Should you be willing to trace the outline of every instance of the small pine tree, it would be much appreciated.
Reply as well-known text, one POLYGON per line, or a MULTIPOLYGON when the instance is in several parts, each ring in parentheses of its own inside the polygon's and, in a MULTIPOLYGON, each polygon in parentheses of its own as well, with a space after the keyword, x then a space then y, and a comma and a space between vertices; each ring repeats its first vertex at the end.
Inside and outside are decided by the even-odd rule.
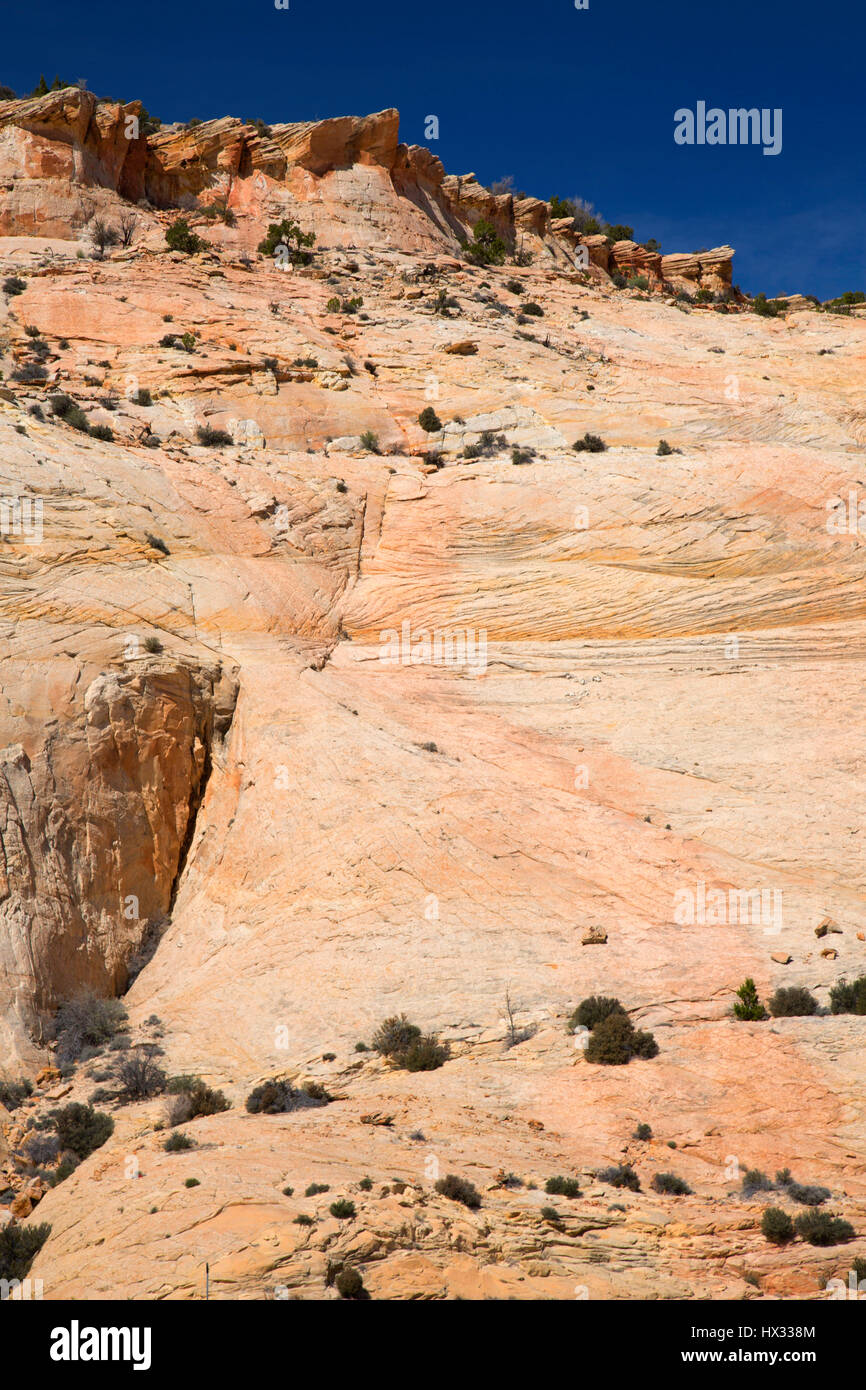
POLYGON ((738 1002, 734 1004, 733 1009, 734 1016, 741 1021, 761 1021, 767 1018, 767 1013, 759 998, 757 989, 753 979, 749 976, 737 990, 738 1002))

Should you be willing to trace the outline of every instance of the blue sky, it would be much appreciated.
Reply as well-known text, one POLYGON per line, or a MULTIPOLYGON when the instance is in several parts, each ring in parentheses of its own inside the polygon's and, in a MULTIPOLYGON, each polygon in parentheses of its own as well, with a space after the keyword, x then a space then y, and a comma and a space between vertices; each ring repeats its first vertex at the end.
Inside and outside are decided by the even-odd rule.
POLYGON ((484 183, 509 174, 528 193, 586 197, 609 221, 630 223, 641 240, 655 235, 665 250, 691 250, 728 243, 737 248, 733 278, 749 293, 813 292, 822 298, 866 286, 866 102, 864 98, 864 10, 855 0, 826 0, 819 6, 796 0, 730 0, 722 6, 696 0, 589 0, 588 10, 576 11, 573 0, 436 0, 435 4, 406 0, 290 0, 289 10, 277 10, 272 0, 151 1, 141 7, 118 0, 45 0, 4 13, 0 82, 28 92, 40 77, 86 78, 91 91, 124 99, 140 98, 164 122, 229 114, 278 122, 399 107, 403 140, 430 144, 453 174, 474 171, 484 183), (701 101, 716 107, 782 108, 783 146, 778 156, 764 156, 760 146, 676 146, 673 112, 701 101), (440 118, 440 140, 425 142, 424 121, 432 113, 440 118))

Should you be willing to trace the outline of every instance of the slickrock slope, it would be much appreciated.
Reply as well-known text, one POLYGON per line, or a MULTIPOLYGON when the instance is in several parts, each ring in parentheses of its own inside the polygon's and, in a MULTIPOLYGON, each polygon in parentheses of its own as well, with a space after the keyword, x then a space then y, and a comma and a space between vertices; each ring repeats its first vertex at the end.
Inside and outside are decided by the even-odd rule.
MULTIPOLYGON (((821 1298, 866 1241, 863 1018, 825 1015, 739 1024, 729 1014, 737 985, 805 984, 825 1007, 834 981, 866 972, 861 713, 866 620, 863 534, 827 531, 828 501, 866 486, 866 323, 809 309, 768 320, 614 290, 599 259, 586 273, 546 212, 446 177, 434 155, 398 144, 396 113, 257 132, 229 120, 143 138, 125 156, 85 93, 1 106, 0 278, 23 277, 23 293, 0 296, 0 496, 30 502, 2 537, 0 1036, 9 1076, 50 1062, 39 1020, 77 985, 124 990, 134 1041, 159 1035, 166 1071, 197 1073, 229 1095, 233 1109, 187 1125, 195 1149, 164 1153, 161 1099, 113 1108, 115 1135, 59 1186, 18 1203, 53 1230, 33 1269, 49 1297, 199 1298, 209 1261, 212 1297, 332 1297, 328 1266, 348 1259, 375 1298, 821 1298), (763 1199, 742 1197, 741 1172, 755 1166, 824 1185, 859 1235, 854 1246, 774 1248, 759 1233, 763 1199), (590 1065, 564 1025, 575 1004, 594 991, 617 996, 659 1043, 659 1057, 618 1068, 590 1065), (354 1045, 400 1011, 451 1044, 452 1059, 438 1071, 408 1075, 354 1045), (169 207, 227 190, 238 224, 198 226, 213 249, 189 258, 164 249, 169 207), (247 1115, 243 1103, 255 1082, 278 1073, 326 1084, 334 1104, 285 1116, 247 1115), (704 890, 781 892, 779 916, 684 923, 676 902, 704 890), (532 251, 531 265, 474 268, 457 259, 458 235, 483 214, 532 251), (317 233, 313 265, 284 274, 253 252, 268 222, 286 214, 317 233), (84 228, 90 208, 117 222, 123 196, 145 197, 132 246, 92 260, 84 228), (411 661, 425 633, 486 633, 486 658, 456 666, 411 661), (46 404, 61 389, 114 438, 101 440, 69 427, 46 404), (434 1191, 434 1178, 454 1172, 478 1185, 483 1206, 470 1212, 434 1191), (633 1161, 644 1189, 636 1194, 598 1182, 597 1168, 633 1161), (650 1191, 653 1173, 674 1170, 694 1189, 678 1199, 650 1191), (549 1198, 542 1189, 556 1173, 579 1177, 581 1198, 549 1198), (382 637, 407 625, 407 661, 389 665, 382 637), (507 994, 527 1039, 508 1048, 507 994), (201 444, 203 425, 230 432, 230 447, 201 444), (605 453, 574 452, 585 431, 605 438, 605 453), (336 1196, 356 1202, 354 1221, 328 1216, 336 1196), (426 435, 417 418, 429 403, 444 427, 426 435), (49 346, 39 375, 28 325, 49 346), (192 333, 192 352, 159 340, 192 333)), ((0 1144, 19 1154, 33 1118, 61 1097, 88 1099, 103 1058, 61 1083, 54 1073, 0 1125, 0 1144)), ((730 248, 643 265, 671 282, 730 284, 730 248)), ((9 1191, 20 1197, 33 1174, 0 1150, 9 1191)), ((640 247, 618 243, 614 264, 638 266, 640 247)))

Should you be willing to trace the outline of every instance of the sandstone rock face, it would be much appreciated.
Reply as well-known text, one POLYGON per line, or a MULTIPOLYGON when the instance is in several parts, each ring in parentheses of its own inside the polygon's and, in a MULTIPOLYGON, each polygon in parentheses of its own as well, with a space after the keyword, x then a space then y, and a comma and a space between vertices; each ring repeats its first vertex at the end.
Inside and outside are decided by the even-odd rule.
POLYGON ((691 255, 679 254, 669 254, 661 257, 661 268, 663 277, 677 288, 682 287, 693 290, 697 288, 720 292, 731 286, 733 249, 727 246, 691 255))
MULTIPOLYGON (((596 279, 575 274, 571 244, 531 208, 532 264, 475 269, 452 255, 485 196, 452 188, 434 157, 399 145, 389 113, 370 122, 257 133, 235 121, 187 133, 211 171, 201 196, 229 187, 238 226, 206 228, 212 250, 189 258, 164 251, 170 210, 144 208, 132 248, 78 261, 74 241, 0 237, 0 274, 24 277, 24 293, 0 297, 2 524, 0 607, 3 893, 0 909, 0 999, 4 1064, 44 1084, 0 1123, 2 1189, 34 1199, 22 1146, 61 1093, 86 1101, 94 1087, 85 1067, 59 1085, 39 1028, 60 996, 82 984, 124 993, 134 1045, 159 1033, 167 1072, 195 1072, 227 1093, 232 1109, 190 1123, 196 1150, 165 1153, 162 1100, 113 1105, 113 1137, 20 1219, 50 1222, 52 1234, 32 1269, 49 1298, 201 1298, 207 1260, 213 1297, 332 1299, 328 1261, 355 1263, 375 1298, 675 1298, 818 1298, 855 1249, 771 1248, 760 1235, 761 1199, 744 1197, 740 1173, 751 1166, 825 1184, 861 1239, 866 1225, 863 1019, 829 1014, 740 1024, 729 1013, 736 989, 749 974, 765 1000, 778 984, 807 986, 825 1006, 835 980, 866 972, 866 894, 857 810, 866 793, 858 740, 866 632, 861 534, 827 530, 827 503, 856 487, 866 435, 866 322, 805 310, 786 320, 693 310, 613 291, 608 246, 594 245, 596 279), (615 1068, 591 1064, 566 1021, 589 993, 614 994, 659 1043, 659 1057, 615 1068), (439 1070, 410 1075, 366 1049, 381 1019, 402 1011, 451 1046, 439 1070), (286 274, 249 253, 283 210, 317 233, 313 265, 286 274), (325 1085, 334 1103, 282 1116, 246 1113, 251 1087, 272 1074, 325 1085), (87 436, 53 415, 48 398, 60 388, 113 438, 87 436), (471 1213, 434 1189, 448 1172, 475 1182, 483 1205, 471 1213), (582 1191, 549 1226, 547 1179, 577 1176, 582 1191), (634 1162, 643 1190, 624 1193, 597 1180, 598 1168, 634 1162), (47 344, 45 378, 12 376, 32 352, 30 324, 47 344), (690 1198, 653 1193, 653 1173, 673 1169, 694 1188, 690 1198), (336 1196, 355 1201, 358 1218, 340 1224, 327 1210, 336 1196), (571 449, 587 431, 606 440, 603 454, 571 449), (227 430, 231 445, 201 442, 202 425, 227 430), (838 922, 829 960, 815 927, 838 922), (160 343, 168 331, 192 335, 191 350, 160 343), (443 428, 427 433, 418 418, 429 403, 443 428), (721 892, 723 919, 698 907, 721 892), (527 300, 544 314, 516 321, 527 300)), ((195 196, 176 133, 163 133, 146 158, 172 197, 195 196)), ((731 252, 674 259, 688 285, 722 282, 731 252)), ((111 186, 73 185, 74 164, 51 187, 100 197, 115 220, 124 206, 111 186)))
MULTIPOLYGON (((226 731, 235 693, 217 669, 181 667, 142 654, 134 638, 129 668, 96 675, 84 691, 62 688, 62 673, 52 692, 69 710, 61 729, 51 730, 43 741, 16 721, 16 732, 28 736, 29 753, 20 742, 0 749, 0 995, 3 999, 2 1047, 13 1054, 23 1028, 38 1035, 38 1020, 63 999, 85 988, 116 995, 126 986, 129 961, 166 919, 179 869, 190 842, 217 744, 226 731)), ((22 693, 43 671, 19 667, 22 693)))

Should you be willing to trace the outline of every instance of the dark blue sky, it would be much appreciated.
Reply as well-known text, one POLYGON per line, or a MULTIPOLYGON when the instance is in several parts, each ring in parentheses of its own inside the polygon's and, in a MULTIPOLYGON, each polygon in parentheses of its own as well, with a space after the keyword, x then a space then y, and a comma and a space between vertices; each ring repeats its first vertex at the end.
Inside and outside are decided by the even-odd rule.
POLYGON ((589 10, 578 12, 572 0, 365 0, 290 0, 290 10, 276 10, 272 0, 149 0, 141 6, 117 0, 45 0, 4 13, 0 81, 20 92, 33 88, 41 72, 73 81, 83 76, 97 94, 140 100, 166 122, 231 114, 276 122, 399 107, 403 140, 431 144, 451 173, 474 171, 485 184, 509 173, 528 193, 586 197, 611 221, 632 223, 640 239, 655 236, 666 250, 689 250, 729 243, 737 249, 733 279, 751 293, 812 292, 822 298, 866 286, 866 238, 864 12, 860 1, 732 0, 717 6, 702 0, 589 0, 589 10), (783 147, 779 156, 764 156, 760 146, 676 146, 673 112, 701 101, 716 107, 783 108, 783 147), (440 141, 425 142, 424 118, 431 113, 440 117, 440 141))

